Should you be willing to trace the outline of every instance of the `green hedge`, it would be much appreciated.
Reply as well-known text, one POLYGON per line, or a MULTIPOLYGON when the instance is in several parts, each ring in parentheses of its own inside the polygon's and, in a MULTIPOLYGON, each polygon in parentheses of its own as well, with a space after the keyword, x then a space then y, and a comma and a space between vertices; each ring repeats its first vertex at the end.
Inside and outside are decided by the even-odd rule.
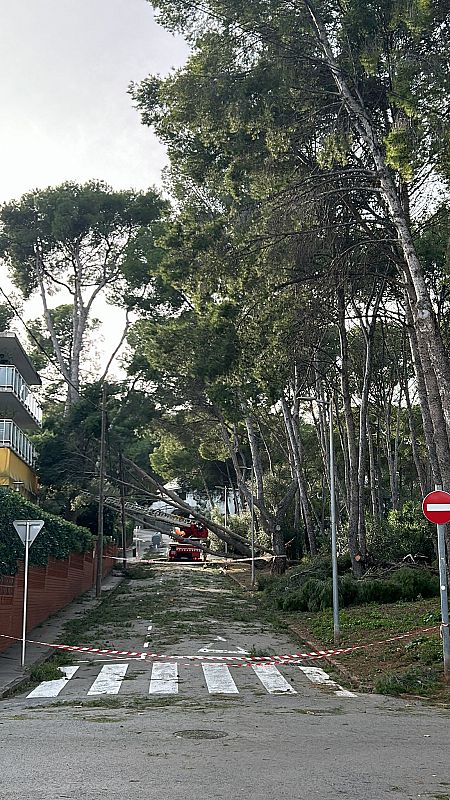
POLYGON ((24 547, 13 527, 13 520, 18 519, 44 519, 44 527, 30 549, 30 564, 45 566, 50 556, 60 559, 67 559, 72 552, 83 553, 93 549, 95 538, 88 530, 46 512, 17 493, 5 488, 0 488, 0 574, 11 575, 15 574, 17 570, 17 561, 24 558, 24 547))

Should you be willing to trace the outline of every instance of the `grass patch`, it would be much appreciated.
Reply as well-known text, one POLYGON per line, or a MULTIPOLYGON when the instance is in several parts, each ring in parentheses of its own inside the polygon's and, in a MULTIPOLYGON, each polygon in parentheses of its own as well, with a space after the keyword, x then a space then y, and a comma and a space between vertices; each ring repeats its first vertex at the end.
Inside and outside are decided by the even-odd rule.
POLYGON ((62 674, 59 668, 62 666, 73 665, 73 658, 69 652, 59 651, 50 657, 51 658, 43 663, 31 667, 29 675, 29 684, 38 684, 44 681, 56 680, 61 678, 62 674))
POLYGON ((425 697, 429 697, 438 689, 440 682, 440 673, 437 669, 431 668, 421 668, 417 667, 406 671, 400 674, 396 673, 384 675, 380 676, 375 682, 375 691, 380 694, 385 694, 393 696, 410 695, 425 697))

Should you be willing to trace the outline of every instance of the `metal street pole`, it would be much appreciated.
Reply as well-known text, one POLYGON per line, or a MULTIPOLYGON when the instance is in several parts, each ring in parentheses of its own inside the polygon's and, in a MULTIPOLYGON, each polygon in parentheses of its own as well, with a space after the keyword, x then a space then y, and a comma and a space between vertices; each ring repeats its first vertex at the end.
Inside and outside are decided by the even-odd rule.
POLYGON ((96 598, 100 597, 103 572, 103 548, 104 526, 104 494, 105 472, 105 450, 106 428, 106 387, 104 382, 102 388, 101 413, 101 432, 99 462, 99 489, 98 512, 97 554, 96 587, 96 598))
MULTIPOLYGON (((443 654, 444 675, 447 680, 450 678, 450 640, 449 617, 448 602, 447 579, 446 555, 445 528, 445 524, 437 524, 438 551, 440 590, 440 597, 442 632, 443 654)), ((435 490, 438 491, 442 490, 442 485, 435 485, 435 490)))
POLYGON ((30 529, 29 521, 27 519, 26 526, 25 551, 24 572, 23 610, 22 640, 21 662, 21 666, 24 667, 25 663, 26 637, 27 607, 28 583, 28 571, 29 551, 30 529))
POLYGON ((252 467, 251 488, 251 586, 254 587, 255 583, 255 536, 254 513, 254 470, 252 467))
POLYGON ((450 679, 450 640, 449 619, 447 581, 445 542, 445 525, 437 524, 438 542, 439 575, 440 579, 440 596, 441 610, 442 632, 444 672, 445 678, 450 679))
POLYGON ((333 420, 333 413, 332 398, 330 395, 329 408, 329 461, 330 495, 331 538, 332 562, 332 583, 333 605, 333 620, 334 640, 335 644, 339 644, 340 640, 339 607, 338 580, 337 547, 336 522, 335 476, 334 459, 333 420))
POLYGON ((126 529, 125 506, 125 499, 124 476, 122 453, 123 452, 119 451, 119 460, 120 482, 120 493, 121 515, 121 524, 122 546, 122 566, 125 571, 127 567, 126 538, 126 529))
MULTIPOLYGON (((228 509, 227 508, 227 486, 224 486, 224 527, 227 528, 228 519, 227 514, 228 509)), ((224 543, 225 559, 227 559, 228 547, 228 546, 227 542, 224 543)))

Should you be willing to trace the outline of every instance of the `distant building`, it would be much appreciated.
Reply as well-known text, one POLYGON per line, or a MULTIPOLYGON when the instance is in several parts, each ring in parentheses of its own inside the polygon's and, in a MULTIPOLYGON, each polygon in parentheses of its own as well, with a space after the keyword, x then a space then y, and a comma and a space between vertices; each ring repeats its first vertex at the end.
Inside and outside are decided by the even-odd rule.
POLYGON ((6 486, 23 494, 31 499, 37 495, 37 478, 35 470, 36 452, 26 433, 40 428, 42 423, 42 413, 40 405, 30 390, 30 386, 41 385, 41 380, 15 334, 3 331, 0 335, 0 486, 6 486))

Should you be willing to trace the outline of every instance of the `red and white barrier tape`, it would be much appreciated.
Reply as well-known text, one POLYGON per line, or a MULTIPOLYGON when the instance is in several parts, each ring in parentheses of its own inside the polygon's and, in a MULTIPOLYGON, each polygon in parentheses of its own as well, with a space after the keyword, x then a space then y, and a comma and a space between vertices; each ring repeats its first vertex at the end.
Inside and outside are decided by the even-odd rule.
MULTIPOLYGON (((57 644, 32 640, 27 640, 28 643, 60 650, 72 652, 89 653, 116 658, 135 658, 148 661, 159 660, 198 662, 206 661, 220 663, 224 662, 232 666, 250 666, 255 663, 264 664, 299 664, 305 659, 319 659, 337 655, 347 654, 354 651, 382 645, 442 629, 442 624, 429 627, 399 635, 383 640, 345 647, 325 649, 314 651, 294 653, 290 654, 258 657, 241 655, 182 655, 153 653, 146 651, 136 651, 101 648, 89 646, 57 644)), ((23 641, 17 637, 0 634, 0 638, 10 639, 16 641, 23 641)))
MULTIPOLYGON (((127 565, 134 566, 142 564, 156 564, 161 566, 174 565, 190 566, 197 565, 216 565, 218 564, 223 566, 246 562, 252 562, 251 558, 234 559, 224 560, 207 560, 206 562, 202 560, 194 561, 166 561, 162 559, 138 559, 128 558, 124 559, 123 556, 111 556, 103 555, 103 558, 119 561, 126 561, 127 565)), ((264 557, 260 556, 255 559, 260 560, 264 557)))

